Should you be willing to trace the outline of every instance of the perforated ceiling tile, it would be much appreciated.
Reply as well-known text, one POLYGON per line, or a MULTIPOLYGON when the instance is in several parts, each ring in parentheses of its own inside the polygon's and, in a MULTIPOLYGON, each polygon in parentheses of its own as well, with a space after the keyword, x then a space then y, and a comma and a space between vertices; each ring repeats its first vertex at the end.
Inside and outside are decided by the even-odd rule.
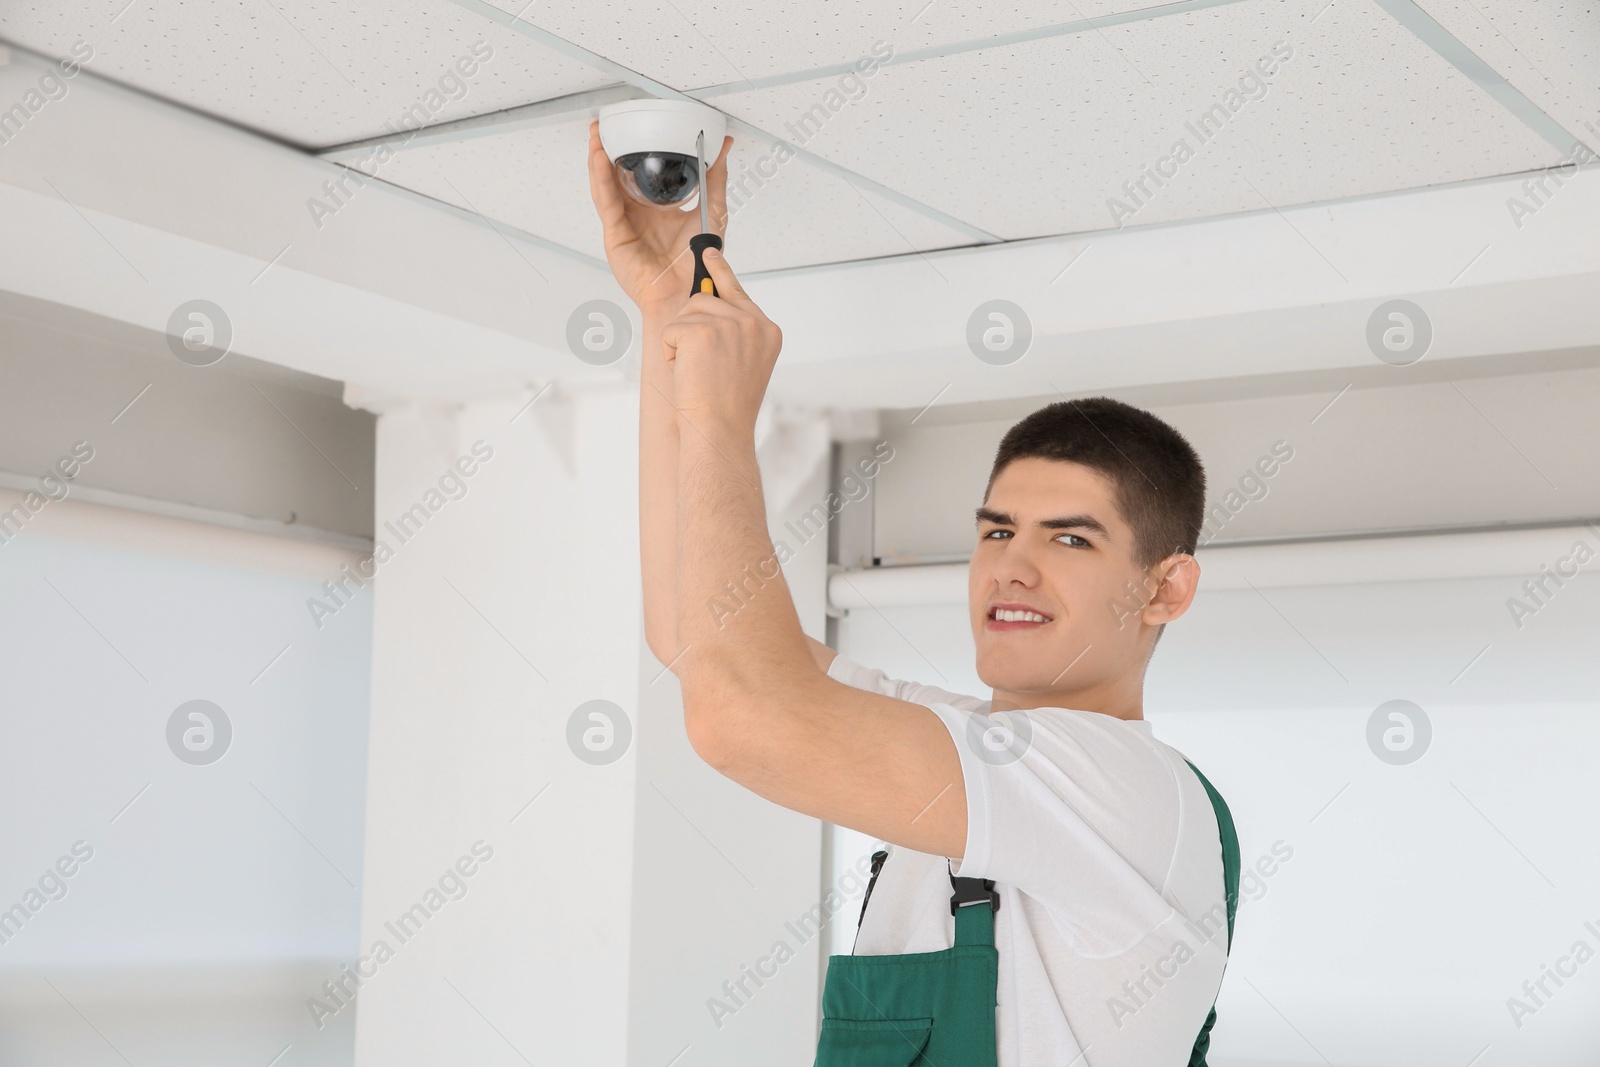
POLYGON ((1600 151, 1600 4, 1594 0, 1417 0, 1418 5, 1516 88, 1574 135, 1600 151))
POLYGON ((841 3, 837 0, 799 0, 778 6, 738 0, 660 3, 649 0, 594 0, 581 4, 527 6, 527 0, 489 0, 498 7, 658 81, 683 90, 794 73, 871 57, 880 40, 896 54, 1089 20, 1155 7, 1171 0, 1021 0, 1011 3, 951 3, 946 0, 841 3))
POLYGON ((411 123, 433 124, 608 84, 615 80, 446 0, 362 0, 333 3, 305 0, 92 0, 69 4, 31 0, 9 0, 0 7, 0 36, 51 56, 66 56, 80 39, 94 50, 84 69, 304 146, 325 146, 387 133, 386 123, 400 124, 413 105, 421 108, 411 123))
MULTIPOLYGON (((731 218, 725 247, 731 264, 741 274, 801 265, 904 254, 973 243, 972 239, 791 156, 780 165, 765 142, 758 144, 736 133, 729 161, 731 218)), ((603 232, 589 192, 587 166, 588 118, 500 134, 403 149, 383 169, 384 179, 604 260, 603 232)))
POLYGON ((854 101, 828 96, 838 79, 825 79, 718 97, 718 108, 787 137, 807 113, 815 117, 804 144, 810 151, 992 233, 1020 238, 1263 209, 1501 174, 1554 163, 1559 155, 1478 87, 1374 5, 1304 0, 1252 0, 1074 35, 878 69, 854 101), (1271 58, 1277 41, 1290 42, 1292 59, 1271 58), (1145 175, 1147 166, 1172 171, 1159 184, 1145 175), (1271 83, 1251 71, 1264 56, 1271 83), (1215 130, 1195 126, 1208 111, 1215 130), (1177 143, 1188 145, 1186 158, 1175 160, 1177 143))

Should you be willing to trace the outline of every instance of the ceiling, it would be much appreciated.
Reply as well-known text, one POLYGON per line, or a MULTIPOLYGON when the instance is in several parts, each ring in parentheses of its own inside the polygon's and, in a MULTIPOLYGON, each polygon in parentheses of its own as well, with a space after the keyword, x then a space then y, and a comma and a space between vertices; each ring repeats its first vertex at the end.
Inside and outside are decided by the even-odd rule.
POLYGON ((601 231, 589 199, 584 163, 587 122, 600 102, 642 95, 699 98, 731 116, 731 182, 748 175, 728 233, 729 256, 744 274, 1279 209, 1497 177, 1561 164, 1578 140, 1600 149, 1600 9, 1587 0, 1194 0, 1156 6, 1140 0, 955 4, 942 0, 850 5, 804 0, 777 5, 599 0, 577 6, 512 0, 391 0, 333 5, 315 0, 89 0, 71 5, 13 0, 0 13, 0 38, 47 56, 65 56, 80 39, 95 50, 86 70, 352 167, 403 124, 425 127, 375 172, 386 183, 602 262, 601 231), (780 140, 796 151, 793 160, 773 162, 780 140), (859 60, 878 60, 867 77, 855 72, 859 60))

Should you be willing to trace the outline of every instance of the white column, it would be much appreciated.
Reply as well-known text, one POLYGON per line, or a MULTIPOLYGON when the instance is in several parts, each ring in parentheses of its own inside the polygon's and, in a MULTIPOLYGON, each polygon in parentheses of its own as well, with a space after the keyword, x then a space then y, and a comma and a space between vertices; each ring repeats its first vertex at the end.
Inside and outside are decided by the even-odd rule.
MULTIPOLYGON (((640 779, 637 790, 635 885, 628 1067, 661 1067, 673 1063, 710 1067, 809 1067, 815 1055, 820 949, 826 935, 814 923, 823 894, 821 822, 774 806, 714 772, 694 755, 685 737, 677 682, 651 663, 641 681, 640 779)), ((825 635, 826 527, 801 518, 825 503, 829 437, 826 419, 775 415, 766 410, 756 433, 770 530, 804 629, 820 641, 825 635)))
MULTIPOLYGON (((820 899, 820 825, 765 802, 708 769, 686 743, 676 680, 651 658, 643 643, 637 529, 636 389, 620 387, 575 393, 554 389, 523 411, 531 393, 442 412, 398 405, 383 412, 378 425, 376 535, 386 548, 374 589, 373 677, 361 945, 363 981, 356 994, 359 1067, 449 1063, 584 1063, 662 1067, 689 1046, 694 1064, 810 1063, 815 1042, 816 950, 787 927, 820 899), (569 744, 569 723, 578 707, 596 699, 619 707, 613 762, 601 763, 585 743, 569 744), (782 940, 796 953, 717 1024, 707 1003, 782 940)), ((766 420, 762 467, 782 468, 774 529, 821 497, 827 430, 766 420)), ((822 635, 826 538, 790 535, 788 573, 809 632, 822 635)))

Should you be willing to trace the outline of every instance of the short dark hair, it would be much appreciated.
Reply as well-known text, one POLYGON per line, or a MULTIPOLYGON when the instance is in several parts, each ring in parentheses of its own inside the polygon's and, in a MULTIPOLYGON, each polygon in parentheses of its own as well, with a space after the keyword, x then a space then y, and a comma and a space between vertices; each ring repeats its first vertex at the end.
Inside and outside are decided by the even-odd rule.
POLYGON ((1105 476, 1113 487, 1115 503, 1133 532, 1135 562, 1145 568, 1174 553, 1194 553, 1203 527, 1206 484, 1204 468, 1196 451, 1176 429, 1150 412, 1104 396, 1051 403, 1020 420, 1006 433, 999 446, 984 495, 986 501, 999 472, 1015 460, 1035 457, 1081 464, 1105 476))

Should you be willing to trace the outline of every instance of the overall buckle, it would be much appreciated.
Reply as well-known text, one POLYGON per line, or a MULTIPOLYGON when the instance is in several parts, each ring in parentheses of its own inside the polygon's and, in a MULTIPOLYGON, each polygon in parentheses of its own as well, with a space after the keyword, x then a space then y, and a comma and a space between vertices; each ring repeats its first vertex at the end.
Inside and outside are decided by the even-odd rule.
POLYGON ((995 882, 991 879, 981 879, 952 876, 951 880, 954 890, 951 899, 951 915, 955 915, 960 907, 976 904, 989 903, 994 911, 998 911, 1000 904, 1000 896, 994 888, 995 882))

